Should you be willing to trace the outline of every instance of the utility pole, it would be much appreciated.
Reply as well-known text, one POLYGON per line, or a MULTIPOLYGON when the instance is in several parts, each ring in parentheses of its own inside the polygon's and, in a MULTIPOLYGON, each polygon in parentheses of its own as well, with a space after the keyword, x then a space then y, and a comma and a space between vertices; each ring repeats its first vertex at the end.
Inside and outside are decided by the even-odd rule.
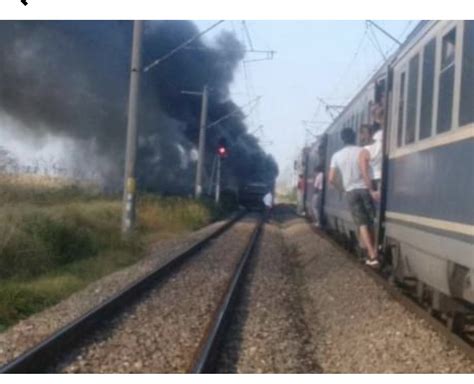
POLYGON ((198 157, 196 174, 195 187, 195 198, 200 198, 203 190, 202 183, 204 167, 205 150, 206 132, 207 124, 208 102, 208 89, 207 85, 205 85, 202 92, 185 91, 181 91, 182 94, 197 95, 202 96, 202 101, 200 121, 199 143, 198 146, 198 157))
POLYGON ((134 225, 135 219, 136 186, 135 173, 137 138, 137 123, 138 101, 140 87, 141 55, 143 31, 143 21, 135 20, 133 26, 133 35, 130 82, 128 106, 127 136, 126 149, 125 175, 124 180, 123 208, 122 225, 122 233, 126 234, 130 232, 134 225))
POLYGON ((205 147, 207 122, 208 102, 208 89, 206 84, 203 89, 202 98, 201 119, 200 123, 199 142, 198 157, 196 177, 195 194, 195 198, 200 198, 202 194, 202 183, 204 167, 205 147))

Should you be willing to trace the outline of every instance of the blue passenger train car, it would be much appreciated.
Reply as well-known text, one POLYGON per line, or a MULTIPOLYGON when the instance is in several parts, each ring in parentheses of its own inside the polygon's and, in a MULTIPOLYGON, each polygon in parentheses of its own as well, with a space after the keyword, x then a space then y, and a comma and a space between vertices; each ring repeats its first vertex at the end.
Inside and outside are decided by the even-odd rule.
MULTIPOLYGON (((327 174, 332 154, 343 146, 338 134, 344 127, 352 127, 358 134, 359 144, 363 144, 360 129, 365 125, 373 126, 376 119, 374 109, 383 110, 381 125, 384 137, 384 154, 382 180, 382 196, 377 223, 378 245, 384 256, 384 263, 395 280, 414 283, 420 299, 428 297, 433 309, 452 314, 473 310, 474 300, 474 21, 421 21, 404 43, 385 63, 326 130, 325 169, 327 174)), ((357 243, 357 233, 343 193, 331 187, 325 188, 323 210, 327 229, 334 231, 357 243)), ((309 192, 306 200, 311 201, 312 196, 309 192)))
POLYGON ((431 21, 423 24, 412 38, 400 49, 391 65, 393 84, 389 94, 391 100, 387 130, 387 145, 385 234, 388 245, 394 247, 394 273, 401 278, 412 277, 443 294, 474 303, 474 98, 474 21, 431 21))

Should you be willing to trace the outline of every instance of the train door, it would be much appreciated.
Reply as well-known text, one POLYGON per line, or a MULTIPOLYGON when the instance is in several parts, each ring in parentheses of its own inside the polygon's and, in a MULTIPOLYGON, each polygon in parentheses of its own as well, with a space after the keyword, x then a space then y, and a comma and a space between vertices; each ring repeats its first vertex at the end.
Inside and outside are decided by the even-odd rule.
MULTIPOLYGON (((383 139, 382 146, 383 150, 382 163, 382 170, 380 188, 380 200, 377 207, 377 223, 375 236, 377 251, 383 251, 385 235, 385 216, 386 206, 388 171, 388 158, 389 140, 391 135, 388 131, 390 115, 390 107, 392 99, 393 83, 393 71, 390 66, 387 69, 387 75, 383 82, 382 87, 378 89, 379 101, 383 106, 384 110, 382 116, 379 117, 382 124, 381 128, 383 133, 383 139)), ((376 99, 377 97, 377 88, 376 90, 376 99)))

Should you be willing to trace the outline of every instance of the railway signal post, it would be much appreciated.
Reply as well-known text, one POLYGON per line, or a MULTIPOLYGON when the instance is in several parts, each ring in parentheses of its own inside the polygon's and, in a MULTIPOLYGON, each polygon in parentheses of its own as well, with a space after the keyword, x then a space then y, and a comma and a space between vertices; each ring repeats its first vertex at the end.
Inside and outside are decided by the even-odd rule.
POLYGON ((222 159, 228 156, 228 151, 226 139, 222 138, 219 141, 217 152, 217 168, 215 198, 215 202, 218 204, 220 201, 221 177, 221 173, 222 159))
POLYGON ((131 70, 128 109, 127 134, 126 150, 125 173, 124 182, 123 205, 122 228, 122 233, 126 234, 130 232, 133 227, 135 220, 135 202, 136 198, 135 194, 136 190, 135 170, 137 139, 137 122, 138 102, 140 86, 141 60, 141 56, 143 32, 143 21, 135 20, 133 27, 133 36, 132 49, 131 70))

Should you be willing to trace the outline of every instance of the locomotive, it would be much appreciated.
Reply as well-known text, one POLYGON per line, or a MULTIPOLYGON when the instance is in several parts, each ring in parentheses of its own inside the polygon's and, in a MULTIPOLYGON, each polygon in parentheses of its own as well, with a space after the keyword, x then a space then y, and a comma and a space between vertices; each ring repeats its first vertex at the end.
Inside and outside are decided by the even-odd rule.
MULTIPOLYGON (((377 245, 383 257, 383 263, 392 280, 412 287, 417 297, 430 305, 431 309, 447 317, 453 328, 466 312, 474 314, 474 62, 474 21, 423 21, 418 24, 405 41, 362 88, 312 146, 305 148, 302 155, 304 167, 308 175, 304 202, 305 212, 312 212, 312 184, 313 168, 323 164, 326 180, 331 156, 343 146, 339 132, 346 127, 352 127, 358 136, 358 144, 363 145, 361 127, 379 124, 383 131, 383 158, 381 192, 376 223, 377 245)), ((357 246, 357 232, 344 196, 325 182, 320 208, 325 228, 357 246)))
POLYGON ((239 190, 239 204, 251 211, 262 211, 264 208, 263 198, 267 192, 271 191, 271 189, 266 183, 260 182, 254 182, 243 185, 239 190))

